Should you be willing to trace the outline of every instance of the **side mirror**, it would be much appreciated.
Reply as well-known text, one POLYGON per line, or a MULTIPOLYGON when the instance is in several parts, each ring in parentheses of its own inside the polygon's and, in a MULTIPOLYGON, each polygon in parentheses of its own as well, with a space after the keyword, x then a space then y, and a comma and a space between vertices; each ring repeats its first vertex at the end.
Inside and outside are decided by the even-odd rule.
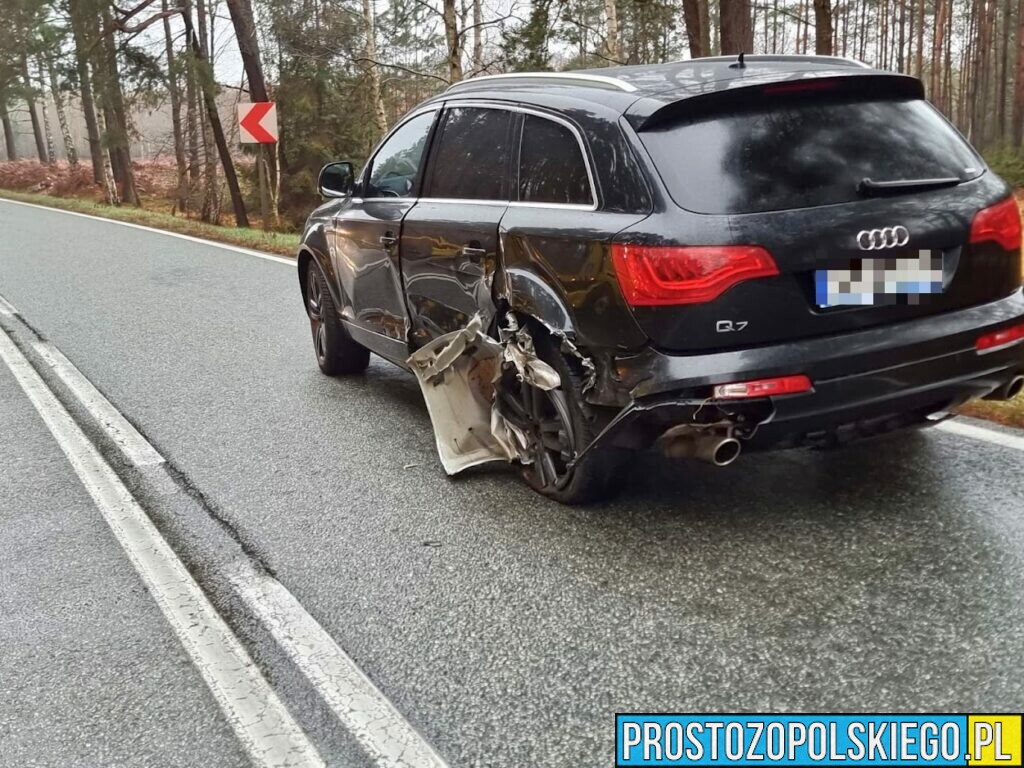
POLYGON ((318 191, 323 198, 340 198, 349 196, 352 192, 355 176, 353 163, 347 161, 327 164, 321 169, 318 180, 318 191))

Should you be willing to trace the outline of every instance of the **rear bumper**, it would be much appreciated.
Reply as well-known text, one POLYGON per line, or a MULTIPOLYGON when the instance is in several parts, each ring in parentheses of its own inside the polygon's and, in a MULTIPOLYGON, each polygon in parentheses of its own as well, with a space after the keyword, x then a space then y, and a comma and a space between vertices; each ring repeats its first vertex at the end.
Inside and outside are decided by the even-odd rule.
POLYGON ((843 431, 883 431, 919 421, 926 415, 993 392, 1024 371, 1024 343, 979 355, 974 348, 979 335, 1024 321, 1024 292, 1019 290, 1007 298, 981 306, 884 327, 785 344, 693 356, 669 355, 654 351, 616 362, 620 382, 629 386, 635 419, 622 412, 618 420, 623 426, 632 420, 646 420, 649 434, 651 417, 656 415, 655 428, 669 422, 682 423, 692 420, 695 404, 704 402, 715 384, 794 374, 807 374, 815 386, 811 393, 731 404, 725 418, 760 424, 748 437, 752 447, 817 442, 822 434, 831 439, 843 431))

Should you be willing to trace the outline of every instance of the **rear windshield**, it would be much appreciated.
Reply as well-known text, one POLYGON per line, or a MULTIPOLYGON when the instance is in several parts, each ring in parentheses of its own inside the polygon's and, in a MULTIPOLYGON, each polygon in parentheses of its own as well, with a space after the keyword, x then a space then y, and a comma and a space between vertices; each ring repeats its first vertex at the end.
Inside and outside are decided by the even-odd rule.
POLYGON ((881 181, 950 177, 966 180, 981 175, 985 166, 970 147, 929 104, 920 100, 809 101, 789 99, 771 107, 718 113, 643 132, 639 135, 653 158, 675 202, 685 209, 705 213, 743 213, 810 207, 859 200, 858 183, 865 178, 881 181))

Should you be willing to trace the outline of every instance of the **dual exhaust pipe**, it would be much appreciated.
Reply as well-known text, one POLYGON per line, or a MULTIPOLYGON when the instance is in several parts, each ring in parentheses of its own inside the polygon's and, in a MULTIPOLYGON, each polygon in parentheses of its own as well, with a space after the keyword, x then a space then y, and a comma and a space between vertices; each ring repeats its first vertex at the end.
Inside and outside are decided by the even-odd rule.
POLYGON ((719 467, 724 467, 734 462, 740 455, 742 448, 740 441, 733 437, 730 430, 696 430, 685 425, 679 432, 677 427, 669 430, 659 439, 663 453, 668 457, 676 459, 691 458, 703 461, 719 467))

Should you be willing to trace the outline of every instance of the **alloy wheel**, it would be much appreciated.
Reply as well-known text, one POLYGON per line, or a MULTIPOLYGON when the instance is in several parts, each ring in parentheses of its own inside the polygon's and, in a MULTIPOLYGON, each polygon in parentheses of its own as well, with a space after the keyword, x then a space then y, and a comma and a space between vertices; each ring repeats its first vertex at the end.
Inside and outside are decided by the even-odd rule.
POLYGON ((310 266, 307 275, 307 310, 310 320, 315 350, 318 361, 323 362, 327 355, 327 332, 324 314, 322 284, 315 266, 310 266))
POLYGON ((572 474, 569 465, 575 454, 575 437, 572 425, 571 411, 565 392, 560 389, 543 390, 528 383, 516 381, 510 374, 505 376, 505 386, 500 387, 502 411, 511 421, 523 430, 531 441, 530 450, 534 462, 527 467, 537 488, 560 489, 568 483, 572 474))

